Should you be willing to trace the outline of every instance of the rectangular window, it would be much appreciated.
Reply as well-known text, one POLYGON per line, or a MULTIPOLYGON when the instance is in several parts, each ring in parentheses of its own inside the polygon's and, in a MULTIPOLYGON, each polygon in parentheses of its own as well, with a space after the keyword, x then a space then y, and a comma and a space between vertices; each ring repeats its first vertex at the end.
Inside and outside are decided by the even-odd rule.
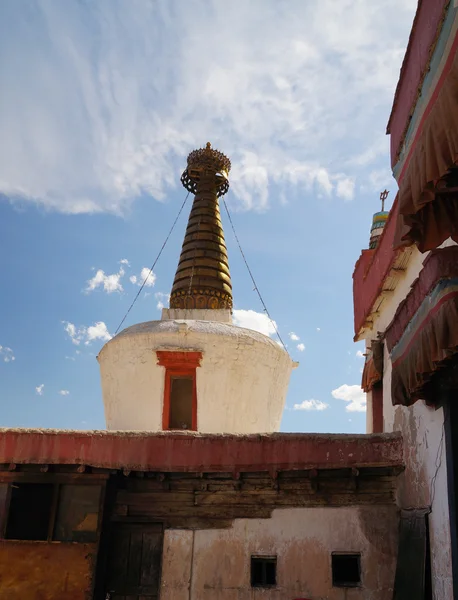
POLYGON ((169 425, 170 429, 192 429, 192 417, 193 395, 194 381, 192 377, 171 376, 170 409, 169 425))
POLYGON ((360 554, 340 553, 332 553, 332 579, 334 587, 356 587, 360 585, 361 581, 360 554))
POLYGON ((276 585, 276 576, 277 556, 251 556, 251 587, 272 587, 276 585))
POLYGON ((95 542, 97 538, 99 509, 101 490, 101 485, 85 485, 45 483, 10 483, 9 488, 9 494, 2 494, 3 502, 0 512, 4 512, 3 526, 0 532, 0 536, 4 533, 3 539, 41 541, 95 542))
POLYGON ((197 430, 197 387, 196 370, 200 365, 202 352, 172 351, 157 351, 156 353, 158 360, 158 365, 165 367, 164 395, 162 424, 164 430, 197 430))
POLYGON ((53 484, 42 484, 16 483, 11 485, 11 495, 5 535, 6 539, 29 540, 47 540, 52 509, 54 493, 54 488, 53 484))

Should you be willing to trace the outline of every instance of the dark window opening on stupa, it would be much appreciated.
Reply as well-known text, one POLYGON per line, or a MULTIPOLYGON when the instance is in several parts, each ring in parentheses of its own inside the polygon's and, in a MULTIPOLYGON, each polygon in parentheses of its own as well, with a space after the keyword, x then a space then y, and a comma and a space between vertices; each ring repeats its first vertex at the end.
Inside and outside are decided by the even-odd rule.
POLYGON ((192 377, 171 377, 170 407, 170 414, 169 429, 192 429, 192 416, 193 394, 194 381, 192 377))

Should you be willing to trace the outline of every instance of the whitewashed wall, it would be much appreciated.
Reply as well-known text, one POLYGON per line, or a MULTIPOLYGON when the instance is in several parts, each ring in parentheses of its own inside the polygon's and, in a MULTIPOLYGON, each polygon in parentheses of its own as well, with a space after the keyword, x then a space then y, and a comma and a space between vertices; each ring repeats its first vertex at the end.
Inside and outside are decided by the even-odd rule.
POLYGON ((188 531, 168 529, 165 533, 161 588, 161 600, 271 600, 300 599, 327 600, 385 600, 392 596, 396 560, 398 519, 396 507, 371 506, 367 507, 317 508, 280 509, 274 511, 271 519, 236 519, 230 529, 188 531), (362 585, 358 588, 338 588, 332 586, 331 555, 333 551, 361 553, 362 585), (250 555, 277 555, 277 587, 270 589, 251 588, 250 575, 250 555))
MULTIPOLYGON (((433 505, 429 520, 434 600, 447 600, 452 597, 452 577, 448 497, 444 432, 443 426, 444 413, 442 408, 437 410, 429 408, 421 399, 410 407, 393 406, 391 398, 391 380, 392 366, 389 354, 385 343, 384 352, 383 398, 383 412, 384 432, 401 431, 403 436, 406 470, 398 479, 398 502, 401 508, 421 508, 433 505), (435 478, 434 491, 432 483, 435 478)), ((405 273, 394 292, 388 296, 383 306, 383 310, 376 320, 372 334, 375 338, 377 332, 384 332, 392 320, 399 304, 406 296, 423 267, 423 262, 429 253, 421 254, 417 249, 413 254, 405 273)), ((368 414, 372 414, 371 394, 368 394, 368 414)), ((453 240, 447 240, 442 246, 454 245, 453 240)), ((368 433, 373 425, 368 417, 368 433)))
POLYGON ((165 368, 157 365, 156 350, 176 350, 200 351, 203 355, 201 366, 197 368, 196 380, 197 388, 197 431, 209 433, 250 433, 279 431, 290 375, 294 364, 284 350, 274 341, 260 333, 220 322, 163 320, 144 323, 128 328, 105 345, 99 355, 102 388, 107 428, 111 430, 129 430, 158 431, 162 429, 162 418, 165 368))

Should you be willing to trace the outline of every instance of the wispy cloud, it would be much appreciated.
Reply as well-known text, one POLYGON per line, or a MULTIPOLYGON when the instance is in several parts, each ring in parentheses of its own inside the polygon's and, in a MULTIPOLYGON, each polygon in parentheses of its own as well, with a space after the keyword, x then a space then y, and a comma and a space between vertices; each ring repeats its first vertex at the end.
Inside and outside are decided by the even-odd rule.
POLYGON ((301 352, 303 352, 305 349, 305 345, 304 343, 300 343, 297 345, 297 349, 301 352))
POLYGON ((329 405, 319 400, 311 399, 309 400, 305 400, 299 404, 294 404, 293 409, 294 410, 317 411, 322 411, 328 409, 329 405))
POLYGON ((40 385, 35 387, 35 390, 37 395, 42 396, 44 393, 44 384, 40 384, 40 385))
POLYGON ((15 357, 13 351, 10 347, 2 346, 0 344, 0 358, 3 362, 7 363, 15 361, 15 357))
POLYGON ((63 389, 59 391, 59 394, 62 396, 66 396, 70 394, 69 390, 68 390, 63 389))
POLYGON ((334 398, 347 402, 346 409, 349 412, 366 412, 366 395, 359 385, 352 385, 344 384, 331 392, 334 398))
POLYGON ((82 343, 89 346, 92 342, 97 340, 102 341, 109 341, 112 337, 108 330, 106 325, 103 321, 99 321, 90 326, 76 326, 72 323, 67 321, 63 321, 64 329, 74 345, 79 345, 82 343))
POLYGON ((290 339, 293 341, 299 341, 300 339, 300 338, 296 333, 292 332, 291 332, 288 334, 290 339))
POLYGON ((349 201, 358 186, 380 184, 369 180, 368 172, 378 173, 387 155, 384 128, 417 0, 374 0, 370 3, 328 0, 289 0, 288 9, 274 0, 225 3, 215 0, 155 2, 49 2, 37 0, 31 6, 18 2, 1 3, 1 21, 7 24, 0 39, 0 54, 15 57, 1 70, 2 108, 0 115, 0 191, 14 199, 20 198, 65 212, 124 212, 135 197, 147 194, 161 201, 169 189, 177 185, 187 152, 208 139, 230 155, 233 163, 232 189, 241 206, 261 210, 268 205, 273 185, 287 184, 323 197, 335 196, 349 201))
POLYGON ((170 294, 165 293, 161 292, 155 292, 155 297, 157 301, 157 306, 155 307, 159 310, 162 310, 165 306, 165 304, 168 304, 170 299, 170 294))

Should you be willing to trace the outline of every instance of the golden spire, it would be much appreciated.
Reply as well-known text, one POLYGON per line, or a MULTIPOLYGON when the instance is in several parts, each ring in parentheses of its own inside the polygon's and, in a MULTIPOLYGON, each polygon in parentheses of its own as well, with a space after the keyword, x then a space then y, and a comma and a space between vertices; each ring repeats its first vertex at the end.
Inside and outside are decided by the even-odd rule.
POLYGON ((226 247, 219 209, 218 198, 226 193, 229 187, 228 176, 231 166, 230 160, 222 153, 211 148, 211 144, 207 143, 206 148, 193 151, 189 154, 186 168, 181 178, 182 185, 195 196, 190 215, 170 298, 170 308, 211 309, 232 309, 232 288, 226 247))

